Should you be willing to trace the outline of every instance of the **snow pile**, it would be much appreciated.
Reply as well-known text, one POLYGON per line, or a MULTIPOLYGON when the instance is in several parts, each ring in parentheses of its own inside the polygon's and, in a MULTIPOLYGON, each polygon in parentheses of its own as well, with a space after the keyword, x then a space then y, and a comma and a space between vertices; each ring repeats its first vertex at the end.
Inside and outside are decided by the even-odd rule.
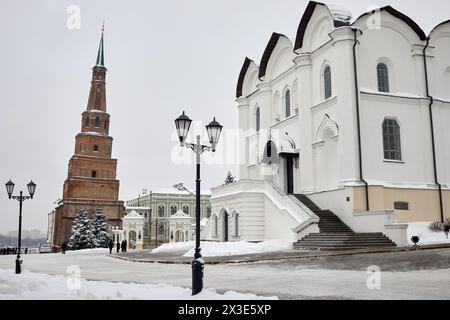
POLYGON ((262 297, 251 294, 243 294, 232 291, 221 294, 212 289, 205 289, 198 295, 192 298, 190 289, 161 284, 156 285, 144 284, 131 284, 96 281, 79 280, 71 277, 53 276, 25 271, 19 275, 15 275, 13 270, 0 270, 0 300, 133 300, 137 299, 146 300, 270 300, 277 299, 277 297, 262 297))
POLYGON ((420 238, 418 245, 442 244, 450 244, 450 238, 447 240, 445 233, 441 231, 442 232, 434 232, 429 229, 431 222, 419 222, 413 223, 408 224, 408 238, 409 244, 414 245, 410 238, 414 236, 419 236, 420 238))
POLYGON ((92 249, 74 250, 70 250, 66 251, 66 255, 90 255, 109 254, 109 249, 105 248, 94 248, 92 249))
MULTIPOLYGON (((201 253, 203 257, 213 257, 222 256, 239 255, 254 254, 274 252, 287 251, 292 250, 292 242, 285 240, 272 240, 258 243, 252 243, 243 241, 239 242, 201 242, 201 253)), ((180 253, 187 257, 194 256, 195 248, 195 241, 188 241, 190 242, 178 243, 173 243, 165 244, 152 251, 154 253, 180 253)))

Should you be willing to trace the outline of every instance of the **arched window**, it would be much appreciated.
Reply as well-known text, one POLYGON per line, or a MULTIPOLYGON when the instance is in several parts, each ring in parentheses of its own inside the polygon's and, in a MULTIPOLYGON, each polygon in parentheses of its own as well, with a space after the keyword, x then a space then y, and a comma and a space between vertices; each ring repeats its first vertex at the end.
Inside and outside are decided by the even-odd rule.
POLYGON ((325 99, 327 99, 331 98, 332 94, 332 85, 331 74, 331 70, 330 66, 326 66, 324 70, 323 81, 324 79, 324 95, 325 99))
POLYGON ((85 127, 89 127, 90 123, 90 119, 91 118, 87 117, 85 119, 85 127))
POLYGON ((235 237, 238 237, 239 235, 239 215, 237 212, 234 217, 235 229, 235 237))
POLYGON ((164 206, 159 206, 158 209, 158 217, 164 217, 165 211, 165 210, 164 206))
POLYGON ((291 115, 291 95, 290 90, 287 90, 285 94, 285 114, 286 118, 290 117, 291 115))
POLYGON ((217 237, 218 235, 218 220, 217 216, 214 216, 214 236, 217 237))
POLYGON ((260 108, 257 108, 255 117, 256 125, 255 123, 256 128, 256 132, 259 132, 261 127, 261 121, 260 123, 261 118, 259 117, 261 117, 260 112, 260 108))
POLYGON ((383 63, 379 63, 377 67, 378 87, 378 91, 381 92, 389 92, 389 71, 387 65, 383 63))
POLYGON ((98 128, 100 127, 100 119, 101 118, 97 117, 95 119, 95 127, 98 128))
POLYGON ((212 210, 210 206, 207 206, 207 218, 210 218, 212 211, 212 210))
POLYGON ((384 155, 384 159, 387 160, 402 161, 401 149, 400 128, 399 124, 398 124, 397 120, 393 119, 385 119, 383 123, 383 135, 384 155))
POLYGON ((174 215, 177 211, 177 207, 173 205, 172 207, 171 205, 171 215, 174 215))
POLYGON ((189 207, 185 205, 185 207, 184 205, 182 210, 185 214, 189 214, 189 207))

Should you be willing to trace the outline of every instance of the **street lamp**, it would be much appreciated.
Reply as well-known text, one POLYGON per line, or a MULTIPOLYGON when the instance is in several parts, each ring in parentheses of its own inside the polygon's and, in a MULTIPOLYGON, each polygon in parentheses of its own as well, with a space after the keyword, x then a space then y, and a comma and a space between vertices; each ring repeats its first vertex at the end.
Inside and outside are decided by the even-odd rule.
POLYGON ((206 128, 209 140, 210 146, 201 145, 200 140, 201 139, 200 135, 196 135, 196 144, 185 142, 191 125, 192 121, 183 111, 182 115, 175 120, 175 123, 181 147, 185 146, 190 149, 193 150, 196 155, 196 236, 196 245, 194 259, 192 263, 192 295, 195 295, 201 292, 203 288, 203 278, 204 262, 201 258, 200 237, 200 182, 201 184, 200 175, 201 154, 205 151, 210 151, 215 152, 223 127, 214 118, 212 122, 206 126, 206 128))
POLYGON ((6 184, 7 192, 9 199, 19 200, 19 219, 18 242, 18 252, 17 257, 15 263, 15 273, 20 275, 21 271, 21 265, 22 261, 20 259, 21 248, 22 214, 22 206, 24 200, 33 199, 34 194, 36 189, 36 185, 32 180, 27 186, 28 191, 30 196, 24 196, 21 190, 19 196, 13 196, 13 193, 15 185, 10 179, 6 184))

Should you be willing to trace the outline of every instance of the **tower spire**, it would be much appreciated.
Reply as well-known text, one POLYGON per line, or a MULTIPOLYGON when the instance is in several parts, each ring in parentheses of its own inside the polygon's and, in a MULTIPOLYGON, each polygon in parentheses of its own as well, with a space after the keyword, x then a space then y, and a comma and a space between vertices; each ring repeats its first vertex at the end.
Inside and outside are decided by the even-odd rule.
POLYGON ((100 42, 97 57, 96 63, 96 67, 105 67, 104 62, 104 43, 103 45, 104 39, 103 41, 104 36, 104 32, 105 26, 104 28, 104 23, 103 21, 102 30, 101 38, 100 42))

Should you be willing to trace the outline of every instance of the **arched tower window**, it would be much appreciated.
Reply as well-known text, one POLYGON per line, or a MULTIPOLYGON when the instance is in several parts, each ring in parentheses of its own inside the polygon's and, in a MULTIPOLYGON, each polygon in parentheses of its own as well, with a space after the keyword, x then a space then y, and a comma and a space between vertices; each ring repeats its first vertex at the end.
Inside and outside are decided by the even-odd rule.
POLYGON ((331 98, 332 94, 332 85, 331 74, 331 70, 330 66, 327 65, 324 70, 323 78, 324 84, 324 95, 325 99, 327 99, 331 98))
POLYGON ((97 117, 95 119, 95 127, 98 128, 100 127, 100 119, 101 118, 97 117))
POLYGON ((258 107, 256 111, 255 119, 256 123, 255 125, 256 127, 256 132, 259 132, 261 128, 261 119, 260 108, 258 107))
POLYGON ((379 63, 377 67, 378 88, 379 93, 380 92, 389 92, 389 71, 387 65, 383 63, 379 63))
POLYGON ((177 211, 177 207, 175 206, 171 206, 171 215, 174 215, 177 211))
POLYGON ((189 214, 189 207, 187 206, 183 206, 182 212, 183 211, 185 214, 189 214))
POLYGON ((90 123, 90 119, 91 118, 87 117, 85 119, 85 127, 89 127, 90 123))
POLYGON ((291 115, 291 94, 290 90, 287 90, 285 94, 285 114, 286 118, 290 117, 291 115))
POLYGON ((402 161, 401 148, 400 127, 396 119, 385 119, 383 123, 383 137, 384 155, 384 159, 387 160, 402 161))

